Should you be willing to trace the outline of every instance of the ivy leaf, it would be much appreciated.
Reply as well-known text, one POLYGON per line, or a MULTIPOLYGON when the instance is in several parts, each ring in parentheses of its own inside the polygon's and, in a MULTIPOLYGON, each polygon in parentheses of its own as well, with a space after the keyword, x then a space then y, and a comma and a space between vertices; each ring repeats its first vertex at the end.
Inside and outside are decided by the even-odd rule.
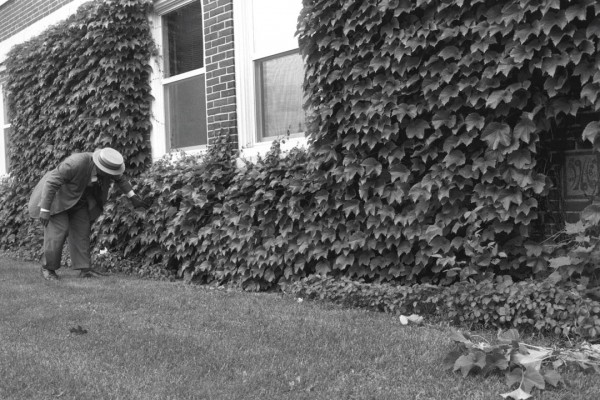
POLYGON ((401 164, 399 164, 392 166, 389 170, 389 171, 391 178, 391 182, 394 182, 399 179, 403 182, 407 181, 410 175, 410 171, 409 170, 405 165, 401 164))
POLYGON ((486 371, 492 371, 496 369, 503 371, 507 370, 509 366, 509 361, 508 356, 504 354, 500 351, 494 351, 486 354, 486 371))
POLYGON ((583 222, 592 226, 600 224, 600 204, 590 204, 584 208, 581 212, 580 217, 583 222))
POLYGON ((456 97, 458 95, 459 91, 458 86, 456 85, 448 85, 441 91, 439 95, 439 99, 442 105, 446 105, 451 99, 456 97))
POLYGON ((506 331, 502 331, 502 330, 499 331, 497 336, 500 342, 503 343, 511 343, 516 341, 517 343, 520 339, 519 331, 513 328, 506 331))
POLYGON ((323 189, 314 194, 314 198, 319 204, 328 200, 329 196, 329 191, 323 189))
POLYGON ((446 46, 442 51, 438 53, 439 57, 446 61, 449 59, 454 59, 458 60, 461 58, 460 55, 460 50, 455 46, 446 46))
POLYGON ((563 30, 568 23, 567 18, 564 11, 548 11, 544 16, 541 21, 542 30, 547 36, 554 26, 559 26, 558 27, 563 30))
POLYGON ((596 37, 600 37, 600 18, 597 17, 596 19, 589 23, 586 29, 586 36, 587 38, 596 37))
POLYGON ((486 107, 494 109, 498 107, 499 104, 503 101, 507 103, 510 102, 510 98, 513 96, 509 94, 508 100, 507 98, 507 94, 506 90, 496 90, 498 91, 493 91, 488 97, 486 101, 486 107))
POLYGON ((480 130, 485 126, 485 118, 480 115, 476 113, 471 113, 466 117, 466 121, 467 129, 469 131, 473 130, 473 128, 480 130))
POLYGON ((520 140, 526 143, 531 143, 531 133, 536 132, 537 128, 536 124, 530 119, 526 117, 522 117, 517 124, 514 129, 514 134, 515 138, 520 140))
POLYGON ((517 168, 524 169, 522 168, 527 168, 532 165, 531 152, 529 149, 520 149, 511 153, 508 157, 508 162, 517 168))
POLYGON ((581 91, 580 96, 582 99, 587 99, 590 103, 594 104, 596 101, 600 87, 597 83, 588 83, 583 87, 581 91))
POLYGON ((557 387, 559 383, 563 382, 564 384, 563 378, 556 370, 552 369, 545 371, 543 375, 545 381, 554 387, 557 387))
POLYGON ((567 256, 562 256, 558 257, 552 258, 550 260, 550 268, 555 269, 557 269, 563 266, 568 266, 572 264, 572 260, 571 257, 567 256))
POLYGON ((485 365, 485 353, 479 351, 477 352, 471 352, 465 355, 460 356, 456 361, 454 365, 453 372, 460 370, 464 378, 466 377, 473 368, 478 366, 482 369, 485 365))
POLYGON ((458 166, 465 164, 466 160, 465 154, 462 151, 458 150, 454 150, 447 154, 443 161, 446 165, 447 167, 458 166))
POLYGON ((368 158, 361 163, 361 164, 365 169, 365 173, 368 177, 368 175, 372 175, 374 172, 377 176, 381 175, 382 169, 382 165, 376 159, 372 158, 368 158))
POLYGON ((442 110, 435 113, 432 119, 432 124, 435 129, 439 129, 441 126, 445 126, 449 128, 453 128, 456 123, 456 116, 445 110, 442 110))
POLYGON ((509 126, 506 123, 492 122, 486 126, 481 135, 482 140, 486 141, 488 145, 491 149, 496 150, 501 146, 508 147, 511 143, 511 131, 509 126))
POLYGON ((580 20, 581 21, 585 21, 586 17, 586 6, 583 4, 576 4, 567 8, 565 12, 565 16, 568 22, 570 22, 576 18, 580 20))
POLYGON ((509 398, 515 400, 524 400, 528 399, 532 397, 532 395, 524 391, 523 391, 520 387, 515 390, 514 391, 503 394, 500 395, 505 399, 509 398))
POLYGON ((467 336, 461 332, 455 329, 451 328, 451 332, 450 339, 451 339, 459 343, 460 343, 464 344, 468 346, 472 346, 474 344, 473 343, 468 336, 467 336))
POLYGON ((579 221, 575 223, 565 223, 565 233, 569 235, 575 235, 582 234, 585 232, 586 228, 582 222, 583 221, 579 221))
POLYGON ((544 378, 541 374, 538 369, 532 366, 528 365, 527 364, 525 373, 523 379, 522 386, 525 391, 530 392, 533 387, 536 387, 541 390, 545 389, 545 382, 544 378))
POLYGON ((600 122, 598 121, 593 121, 589 123, 588 123, 585 128, 582 134, 583 139, 589 141, 594 144, 596 143, 596 139, 598 139, 598 135, 600 134, 600 122))
POLYGON ((331 266, 330 268, 329 262, 322 260, 318 262, 315 268, 316 273, 324 275, 330 272, 331 270, 331 266))
POLYGON ((410 122, 406 129, 406 133, 408 138, 412 138, 416 137, 420 139, 424 139, 424 131, 430 127, 429 123, 421 119, 417 119, 410 122))
POLYGON ((512 387, 512 386, 517 383, 521 384, 520 383, 523 377, 523 372, 522 368, 518 367, 513 369, 505 374, 506 378, 506 382, 507 386, 512 387))
POLYGON ((356 163, 352 163, 344 168, 344 176, 347 181, 349 181, 353 179, 356 175, 361 176, 364 174, 364 168, 356 163))

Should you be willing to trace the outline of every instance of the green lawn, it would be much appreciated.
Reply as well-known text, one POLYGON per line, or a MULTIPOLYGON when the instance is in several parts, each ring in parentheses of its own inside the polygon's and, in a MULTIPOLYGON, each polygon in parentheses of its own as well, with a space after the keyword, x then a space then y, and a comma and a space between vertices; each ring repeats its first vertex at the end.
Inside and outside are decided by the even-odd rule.
MULTIPOLYGON (((47 282, 41 279, 37 265, 2 258, 0 265, 0 399, 144 399, 462 399, 502 399, 498 394, 509 391, 501 378, 462 377, 443 369, 442 359, 451 346, 447 327, 405 327, 393 316, 305 302, 275 294, 258 294, 218 290, 175 282, 140 280, 131 277, 113 276, 97 279, 80 279, 74 271, 60 270, 61 282, 47 282), (74 335, 68 330, 80 324, 88 334, 74 335)), ((566 376, 570 387, 535 395, 540 399, 600 399, 600 378, 596 375, 572 373, 566 376)))

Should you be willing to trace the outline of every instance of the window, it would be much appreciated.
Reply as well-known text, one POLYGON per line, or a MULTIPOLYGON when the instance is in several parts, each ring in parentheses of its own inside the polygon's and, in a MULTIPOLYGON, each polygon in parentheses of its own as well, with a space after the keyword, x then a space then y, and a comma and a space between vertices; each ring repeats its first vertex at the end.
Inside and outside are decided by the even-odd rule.
POLYGON ((165 98, 165 121, 169 148, 192 148, 207 145, 207 128, 203 33, 203 17, 201 0, 188 2, 183 6, 162 15, 164 60, 163 68, 164 72, 163 82, 165 98))
POLYGON ((236 85, 238 130, 240 143, 243 147, 244 154, 251 156, 268 150, 270 140, 279 138, 291 137, 286 146, 302 145, 306 143, 304 135, 306 128, 303 91, 304 65, 298 49, 298 42, 295 33, 298 19, 302 6, 302 0, 233 0, 234 27, 236 34, 235 64, 236 72, 236 85))
POLYGON ((259 127, 258 131, 261 140, 275 139, 279 137, 286 137, 301 136, 305 130, 305 114, 303 108, 303 95, 302 86, 304 73, 302 60, 300 54, 296 51, 280 54, 256 62, 257 78, 258 109, 259 115, 258 121, 259 127))

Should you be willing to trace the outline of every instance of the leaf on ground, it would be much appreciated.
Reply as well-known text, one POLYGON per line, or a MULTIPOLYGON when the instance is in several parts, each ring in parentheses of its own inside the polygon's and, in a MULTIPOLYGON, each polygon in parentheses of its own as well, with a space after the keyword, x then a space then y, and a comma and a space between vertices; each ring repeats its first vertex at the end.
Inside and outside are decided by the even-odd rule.
POLYGON ((549 384, 555 387, 557 387, 560 382, 564 382, 562 376, 555 370, 551 369, 544 372, 543 376, 545 381, 549 384))
POLYGON ((497 350, 493 352, 486 355, 486 367, 488 371, 493 371, 494 369, 498 369, 502 371, 506 370, 509 366, 509 357, 501 351, 497 350))
POLYGON ((474 352, 470 352, 469 354, 461 356, 455 362, 453 371, 461 370, 463 377, 466 377, 469 373, 474 367, 484 368, 486 364, 486 354, 482 351, 476 351, 474 352))
POLYGON ((516 383, 520 383, 523 377, 523 370, 518 367, 505 374, 507 386, 511 387, 516 383))
POLYGON ((450 339, 451 339, 457 342, 462 343, 466 345, 471 346, 473 345, 472 341, 461 332, 457 330, 453 329, 451 331, 450 339))
POLYGON ((524 391, 519 387, 519 388, 511 392, 506 393, 501 395, 504 399, 510 398, 515 400, 519 400, 528 399, 532 397, 533 396, 524 391))
POLYGON ((498 335, 498 340, 502 343, 511 343, 515 341, 519 341, 520 340, 520 336, 518 330, 513 328, 506 331, 499 330, 498 335))
POLYGON ((525 373, 522 384, 523 389, 529 393, 533 387, 537 387, 538 389, 545 390, 545 382, 544 378, 539 371, 539 368, 530 364, 531 365, 527 365, 525 373))
POLYGON ((466 377, 470 371, 475 365, 475 364, 472 353, 468 353, 470 354, 460 356, 455 362, 453 370, 455 372, 459 370, 460 370, 464 378, 465 377, 466 377))
POLYGON ((71 327, 69 331, 74 334, 81 335, 86 334, 88 331, 80 326, 79 324, 77 327, 71 327))
POLYGON ((520 353, 515 353, 512 358, 512 361, 518 364, 522 365, 526 367, 533 366, 538 372, 542 361, 552 354, 552 350, 539 350, 527 349, 527 354, 520 353))
POLYGON ((443 362, 447 370, 453 368, 456 361, 462 354, 462 351, 456 349, 449 352, 444 359, 443 362))

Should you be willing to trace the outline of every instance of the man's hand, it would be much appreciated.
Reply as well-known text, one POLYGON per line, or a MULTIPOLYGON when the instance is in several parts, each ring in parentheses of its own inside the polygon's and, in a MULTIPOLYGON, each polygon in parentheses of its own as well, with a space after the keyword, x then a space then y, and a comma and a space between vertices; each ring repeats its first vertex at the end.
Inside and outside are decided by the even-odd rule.
POLYGON ((147 202, 141 199, 139 195, 136 194, 129 198, 135 208, 141 208, 148 209, 150 206, 147 202))
POLYGON ((46 211, 41 211, 39 217, 39 219, 44 228, 45 227, 48 225, 50 217, 50 212, 46 211))

